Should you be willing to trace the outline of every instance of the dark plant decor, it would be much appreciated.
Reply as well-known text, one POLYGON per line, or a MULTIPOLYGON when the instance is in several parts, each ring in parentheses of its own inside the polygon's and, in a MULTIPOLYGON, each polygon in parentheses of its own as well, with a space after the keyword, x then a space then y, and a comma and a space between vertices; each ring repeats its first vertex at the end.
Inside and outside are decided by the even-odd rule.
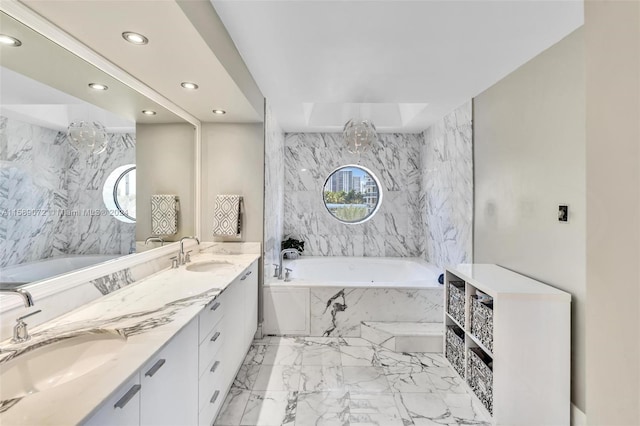
POLYGON ((290 248, 297 249, 301 255, 304 251, 304 241, 298 240, 291 237, 290 237, 281 242, 281 250, 288 249, 290 248))

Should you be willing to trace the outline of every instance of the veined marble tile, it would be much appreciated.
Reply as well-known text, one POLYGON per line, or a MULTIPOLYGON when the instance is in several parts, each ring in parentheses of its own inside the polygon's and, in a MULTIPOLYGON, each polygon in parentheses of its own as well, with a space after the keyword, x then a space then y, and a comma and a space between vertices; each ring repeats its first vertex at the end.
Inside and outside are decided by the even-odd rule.
POLYGON ((267 345, 253 343, 250 347, 248 352, 242 364, 262 364, 265 354, 267 350, 267 345))
POLYGON ((349 405, 350 413, 349 420, 351 425, 368 425, 391 426, 402 426, 404 425, 396 404, 393 394, 378 394, 350 392, 349 405))
POLYGON ((446 394, 451 394, 458 393, 456 394, 466 393, 466 388, 462 379, 449 367, 435 367, 425 370, 430 377, 430 379, 435 389, 440 392, 446 394))
POLYGON ((299 386, 300 378, 300 366, 268 365, 261 365, 252 390, 259 391, 297 391, 299 386))
POLYGON ((341 391, 345 389, 344 382, 344 378, 342 366, 338 365, 333 366, 305 366, 301 371, 301 377, 299 385, 299 390, 302 392, 310 392, 341 391))
POLYGON ((236 426, 240 425, 243 413, 251 395, 251 391, 243 390, 232 387, 229 392, 216 419, 215 424, 217 426, 236 426))
POLYGON ((328 345, 314 345, 305 347, 303 352, 302 365, 305 366, 332 366, 341 365, 341 353, 338 348, 328 345))
POLYGON ((389 384, 382 369, 378 367, 352 366, 343 366, 344 382, 347 390, 354 392, 390 392, 389 384))
POLYGON ((453 425, 488 425, 485 419, 479 414, 471 410, 466 410, 461 400, 454 403, 462 404, 462 407, 452 409, 440 395, 431 393, 396 393, 394 396, 401 415, 405 421, 405 424, 424 425, 440 425, 444 424, 453 425), (453 411, 460 415, 454 415, 453 411))
POLYGON ((241 425, 254 426, 273 426, 286 425, 293 426, 295 421, 297 402, 297 392, 275 391, 253 391, 250 396, 240 423, 241 425))
POLYGON ((322 426, 347 426, 350 424, 349 419, 350 410, 349 403, 349 393, 345 391, 339 392, 310 392, 312 393, 299 392, 296 411, 296 426, 307 426, 311 425, 322 426))
POLYGON ((252 390, 260 372, 261 366, 256 364, 243 364, 240 368, 236 376, 232 386, 237 389, 248 390, 252 390))
POLYGON ((386 288, 312 288, 310 292, 311 336, 322 336, 360 337, 360 325, 362 321, 425 322, 442 322, 443 293, 441 288, 409 290, 386 288))
POLYGON ((374 364, 375 351, 373 347, 363 346, 344 346, 340 348, 342 363, 343 366, 373 366, 374 364))
POLYGON ((304 347, 296 345, 268 345, 263 361, 263 365, 300 365, 302 362, 302 358, 304 347))

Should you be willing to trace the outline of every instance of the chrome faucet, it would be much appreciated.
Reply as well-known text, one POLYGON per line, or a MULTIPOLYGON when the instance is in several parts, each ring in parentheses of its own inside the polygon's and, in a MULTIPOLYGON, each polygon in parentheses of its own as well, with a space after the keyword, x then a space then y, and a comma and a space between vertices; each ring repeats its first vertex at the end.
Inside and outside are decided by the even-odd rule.
POLYGON ((160 242, 161 244, 161 246, 163 246, 165 241, 164 240, 163 238, 155 236, 150 236, 152 237, 148 237, 145 241, 145 245, 146 245, 150 242, 160 242))
POLYGON ((284 255, 291 253, 293 254, 294 253, 299 255, 300 253, 297 249, 289 248, 290 249, 285 249, 281 251, 279 259, 278 274, 278 279, 283 279, 283 259, 284 255))
POLYGON ((27 291, 23 289, 17 288, 19 289, 0 289, 0 293, 14 294, 19 296, 22 297, 25 308, 28 308, 34 306, 34 302, 32 297, 30 293, 27 291))
POLYGON ((184 250, 184 240, 191 239, 195 240, 199 246, 200 242, 198 238, 193 236, 185 236, 180 239, 180 250, 178 256, 178 263, 183 266, 186 262, 186 258, 184 250))

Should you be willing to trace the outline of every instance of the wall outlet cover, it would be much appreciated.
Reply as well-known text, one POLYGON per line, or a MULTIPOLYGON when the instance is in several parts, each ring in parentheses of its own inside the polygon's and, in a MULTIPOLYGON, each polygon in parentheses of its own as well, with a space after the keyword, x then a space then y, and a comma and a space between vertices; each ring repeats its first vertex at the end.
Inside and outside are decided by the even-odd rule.
POLYGON ((558 221, 563 222, 568 222, 568 206, 566 205, 559 205, 558 214, 558 221))

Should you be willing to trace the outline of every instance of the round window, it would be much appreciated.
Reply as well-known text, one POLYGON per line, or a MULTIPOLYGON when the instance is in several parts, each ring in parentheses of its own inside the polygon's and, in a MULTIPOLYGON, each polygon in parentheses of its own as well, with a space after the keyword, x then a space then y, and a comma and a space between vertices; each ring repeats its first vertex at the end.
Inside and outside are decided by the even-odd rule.
POLYGON ((347 165, 339 168, 332 172, 324 183, 323 196, 325 206, 331 215, 343 223, 356 224, 365 222, 371 218, 378 210, 382 200, 381 186, 377 178, 370 170, 358 165, 347 165))
POLYGON ((116 168, 108 177, 103 188, 103 200, 110 214, 120 221, 127 223, 135 223, 136 219, 136 168, 135 164, 129 164, 116 168))

